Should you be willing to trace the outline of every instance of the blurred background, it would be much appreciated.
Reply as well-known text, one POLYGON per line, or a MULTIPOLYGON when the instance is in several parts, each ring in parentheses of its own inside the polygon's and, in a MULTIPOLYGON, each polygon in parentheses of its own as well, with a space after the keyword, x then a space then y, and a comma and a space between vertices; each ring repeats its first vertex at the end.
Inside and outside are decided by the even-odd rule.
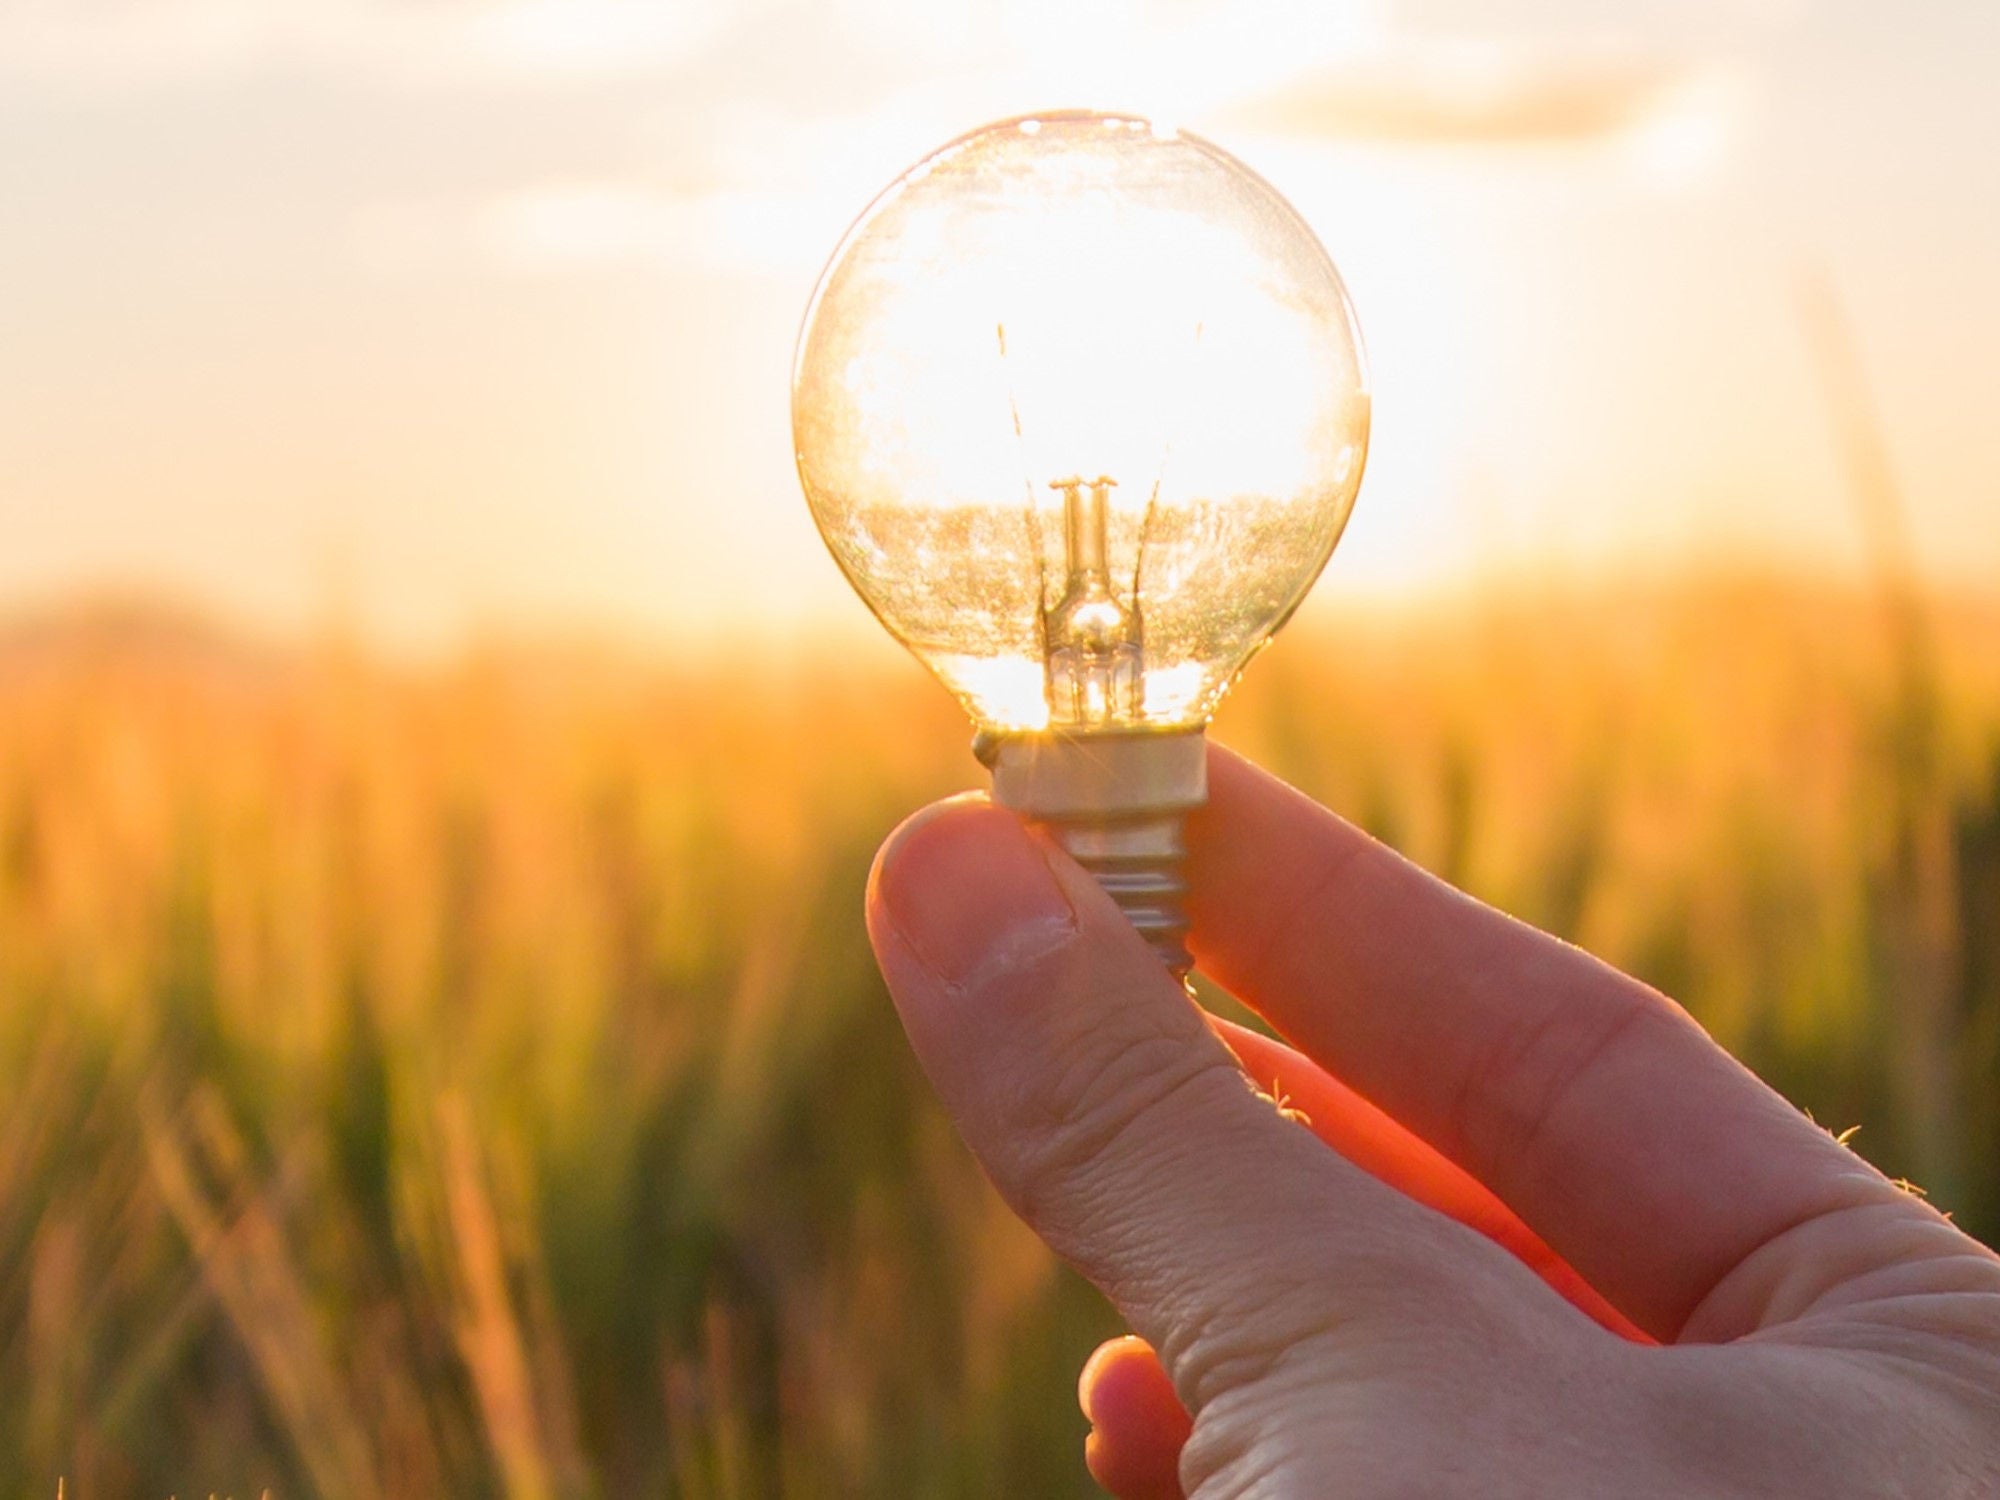
POLYGON ((1222 711, 1217 731, 1442 875, 1658 983, 1803 1107, 1991 1241, 2000 1231, 2000 381, 2000 12, 1982 1, 1687 0, 1674 8, 1561 0, 1028 0, 7 0, 0 4, 0 1489, 21 1494, 672 1496, 1085 1494, 1074 1373, 1115 1320, 1005 1215, 920 1085, 867 954, 858 911, 872 849, 908 808, 977 780, 958 710, 870 621, 820 547, 790 471, 791 339, 824 256, 871 193, 940 141, 992 117, 1069 103, 1142 110, 1210 134, 1291 196, 1343 267, 1371 347, 1375 445, 1352 528, 1310 604, 1222 711))

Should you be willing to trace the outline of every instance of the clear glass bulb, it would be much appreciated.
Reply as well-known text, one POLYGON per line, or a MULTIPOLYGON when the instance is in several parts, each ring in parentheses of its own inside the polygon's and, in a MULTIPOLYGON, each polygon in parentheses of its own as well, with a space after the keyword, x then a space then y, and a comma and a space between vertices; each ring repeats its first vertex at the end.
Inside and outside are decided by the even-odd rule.
POLYGON ((1295 608, 1328 559, 1350 512, 1363 467, 1370 407, 1353 315, 1334 264, 1296 212, 1261 178, 1207 141, 1127 116, 1065 112, 998 123, 958 139, 911 169, 874 201, 845 237, 816 289, 799 342, 792 398, 798 469, 817 522, 841 568, 884 624, 937 674, 988 732, 1192 727, 1205 722, 1244 663, 1295 608))
POLYGON ((1185 970, 1178 870, 1180 816, 1206 795, 1200 731, 1243 665, 1296 608, 1337 544, 1360 482, 1371 412, 1357 333, 1343 284, 1322 246, 1288 203, 1249 169, 1205 140, 1129 116, 1066 111, 1000 122, 957 139, 904 174, 870 205, 839 245, 806 312, 793 379, 793 422, 799 474, 816 520, 839 566, 878 617, 960 698, 977 724, 998 800, 1052 824, 1175 968, 1185 970))

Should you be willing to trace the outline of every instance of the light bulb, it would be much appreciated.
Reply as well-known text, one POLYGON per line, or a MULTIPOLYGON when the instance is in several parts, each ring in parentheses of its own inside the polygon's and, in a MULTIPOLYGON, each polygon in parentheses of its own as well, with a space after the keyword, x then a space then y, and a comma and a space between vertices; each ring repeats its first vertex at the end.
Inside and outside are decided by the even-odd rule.
POLYGON ((1336 546, 1361 480, 1370 401, 1352 312, 1334 264, 1298 214, 1263 180, 1210 142, 1130 116, 1066 111, 1005 121, 961 137, 913 167, 876 198, 845 236, 815 290, 800 336, 792 388, 797 469, 815 518, 839 566, 878 618, 954 692, 973 717, 998 801, 1044 823, 1094 872, 1175 971, 1185 972, 1181 819, 1205 798, 1203 727, 1244 664, 1295 609, 1336 546))

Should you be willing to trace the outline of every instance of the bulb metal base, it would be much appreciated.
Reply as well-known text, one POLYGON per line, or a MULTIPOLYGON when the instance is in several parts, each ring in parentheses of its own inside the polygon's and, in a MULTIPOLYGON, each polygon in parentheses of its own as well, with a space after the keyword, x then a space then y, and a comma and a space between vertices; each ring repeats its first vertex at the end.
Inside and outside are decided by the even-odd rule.
POLYGON ((1047 828, 1065 850, 1092 874, 1178 979, 1193 967, 1185 942, 1187 932, 1184 823, 1186 815, 1207 799, 1205 735, 1198 729, 1172 732, 1137 731, 1051 732, 976 739, 974 752, 992 771, 994 801, 1047 828))

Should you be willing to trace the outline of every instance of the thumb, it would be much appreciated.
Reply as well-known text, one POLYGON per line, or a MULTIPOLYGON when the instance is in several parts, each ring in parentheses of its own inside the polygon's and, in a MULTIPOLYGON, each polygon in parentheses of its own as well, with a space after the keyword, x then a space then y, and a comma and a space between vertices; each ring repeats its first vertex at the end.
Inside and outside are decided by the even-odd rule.
POLYGON ((1099 1287, 1157 1350, 1190 1408, 1299 1340, 1379 1322, 1408 1334, 1461 1302, 1471 1258, 1507 1258, 1344 1161, 1255 1092, 1196 1007, 1087 873, 1008 813, 968 798, 921 812, 893 834, 878 858, 869 893, 869 934, 912 1045, 945 1106, 1002 1195, 1041 1237, 1099 1287))

